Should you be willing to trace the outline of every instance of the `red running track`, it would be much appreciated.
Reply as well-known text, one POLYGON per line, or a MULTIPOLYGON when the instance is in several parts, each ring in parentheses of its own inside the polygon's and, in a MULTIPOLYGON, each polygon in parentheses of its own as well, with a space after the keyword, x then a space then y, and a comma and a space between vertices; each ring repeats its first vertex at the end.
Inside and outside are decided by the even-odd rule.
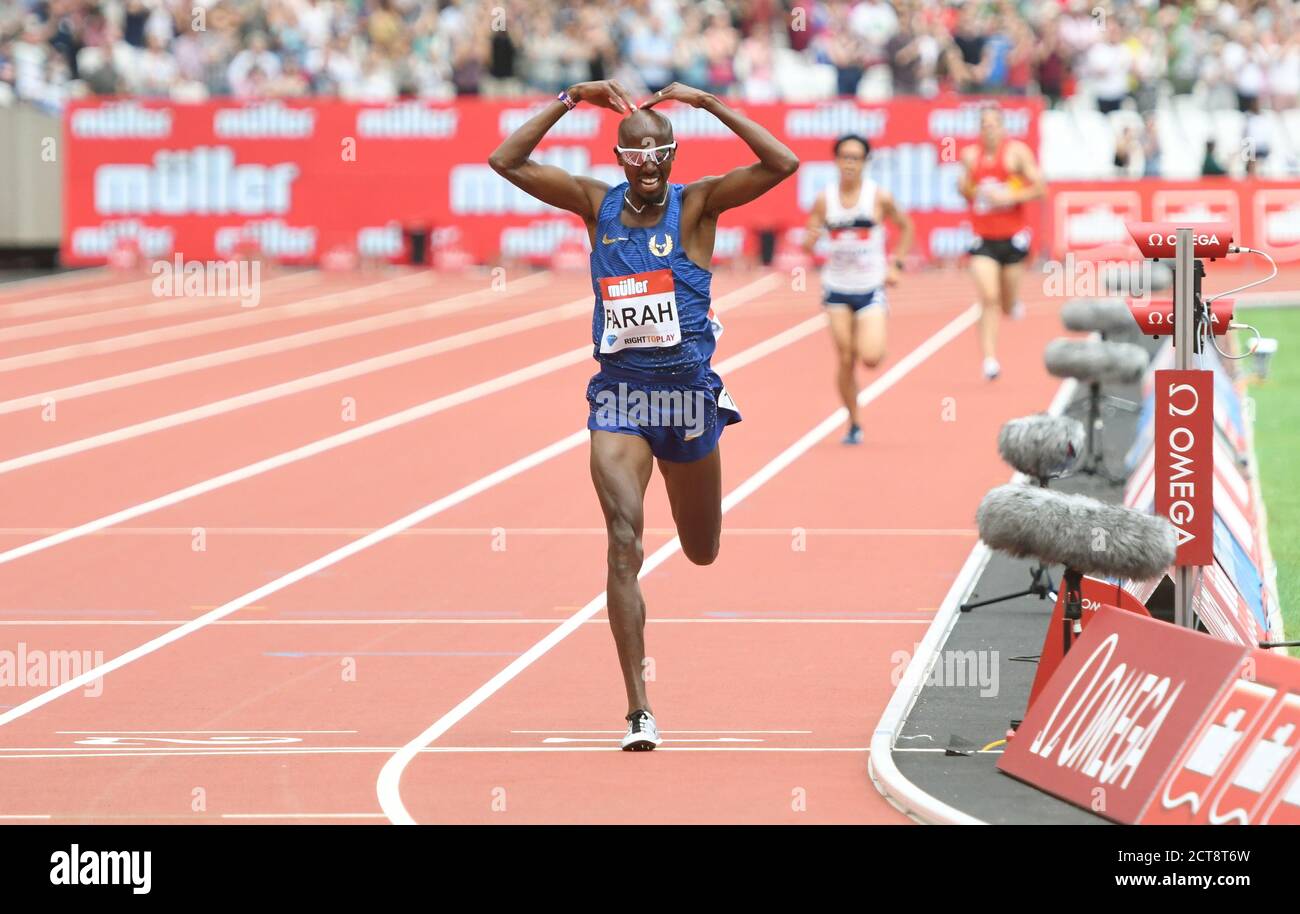
MULTIPOLYGON (((1043 408, 1056 384, 1040 369, 1042 344, 1059 333, 1055 303, 1027 289, 1028 318, 1003 325, 1003 377, 992 385, 980 378, 967 278, 958 273, 912 275, 891 297, 890 355, 863 415, 867 441, 857 450, 807 434, 836 411, 831 353, 815 296, 776 274, 718 274, 715 289, 727 328, 714 364, 742 361, 724 375, 747 420, 723 436, 725 493, 763 478, 726 516, 720 561, 701 569, 670 553, 645 575, 652 696, 667 742, 653 754, 618 753, 624 699, 608 628, 599 610, 543 651, 534 646, 602 592, 604 537, 588 476, 584 426, 589 283, 584 276, 514 276, 499 290, 488 273, 281 277, 253 310, 225 301, 107 316, 156 304, 147 286, 106 272, 0 294, 0 331, 60 317, 89 318, 26 331, 19 347, 0 351, 0 766, 0 818, 23 822, 903 822, 867 781, 866 745, 898 675, 974 541, 973 510, 986 489, 1007 479, 993 441, 1003 420, 1043 408), (179 363, 166 377, 121 381, 122 375, 179 363), (802 440, 803 451, 772 475, 763 468, 802 440), (197 334, 177 328, 226 316, 231 321, 197 334), (317 561, 358 540, 366 547, 336 561, 317 561), (78 389, 49 410, 43 392, 78 389), (325 341, 300 336, 354 321, 325 341), (58 350, 30 365, 4 359, 58 350), (45 310, 7 313, 30 298, 45 310), (391 525, 427 505, 426 517, 391 525), (394 325, 363 320, 397 314, 394 325)), ((657 480, 648 493, 647 556, 673 538, 667 503, 657 480)))

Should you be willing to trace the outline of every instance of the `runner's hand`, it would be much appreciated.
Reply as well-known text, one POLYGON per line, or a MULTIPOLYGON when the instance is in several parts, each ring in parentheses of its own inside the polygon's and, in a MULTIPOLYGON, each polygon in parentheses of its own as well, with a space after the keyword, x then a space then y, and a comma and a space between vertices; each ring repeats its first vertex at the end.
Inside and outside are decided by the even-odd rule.
POLYGON ((643 104, 643 108, 650 108, 661 102, 672 100, 678 101, 696 108, 703 106, 711 97, 710 93, 675 82, 657 92, 643 104))
POLYGON ((887 270, 885 280, 885 285, 889 287, 897 286, 901 279, 901 270, 895 265, 891 264, 887 270))
POLYGON ((617 81, 609 80, 579 83, 566 90, 573 101, 583 101, 624 114, 637 109, 629 94, 617 81))

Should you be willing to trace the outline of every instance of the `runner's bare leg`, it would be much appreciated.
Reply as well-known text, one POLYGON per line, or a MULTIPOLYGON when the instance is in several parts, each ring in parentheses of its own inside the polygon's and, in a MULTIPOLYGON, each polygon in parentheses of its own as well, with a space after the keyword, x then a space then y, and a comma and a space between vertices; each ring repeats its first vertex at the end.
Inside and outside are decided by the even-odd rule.
POLYGON ((591 474, 605 519, 607 531, 607 608, 627 694, 628 714, 640 709, 653 713, 646 692, 643 670, 645 654, 644 633, 646 608, 637 577, 643 562, 644 497, 653 468, 653 457, 648 443, 638 436, 594 430, 591 435, 591 474))
POLYGON ((849 306, 826 307, 828 322, 835 348, 837 360, 836 377, 836 385, 842 401, 848 413, 849 425, 858 425, 856 365, 855 348, 855 328, 853 312, 849 306))
POLYGON ((674 520, 682 546, 682 551, 691 562, 698 565, 709 565, 716 559, 720 546, 721 514, 721 462, 719 445, 706 457, 691 462, 657 461, 665 483, 674 520))
POLYGON ((1000 319, 1002 314, 1002 288, 999 263, 993 258, 981 255, 970 257, 970 270, 975 283, 981 310, 979 322, 979 332, 982 355, 986 358, 996 358, 996 344, 1000 319))

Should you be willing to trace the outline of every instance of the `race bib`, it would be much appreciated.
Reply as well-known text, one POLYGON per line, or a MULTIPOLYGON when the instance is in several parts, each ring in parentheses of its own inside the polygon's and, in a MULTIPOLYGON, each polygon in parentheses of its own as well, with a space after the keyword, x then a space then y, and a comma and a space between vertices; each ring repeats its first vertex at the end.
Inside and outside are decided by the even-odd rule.
POLYGON ((979 182, 975 189, 974 212, 980 214, 995 212, 1012 208, 1012 204, 994 204, 990 199, 993 194, 1009 190, 1007 184, 994 178, 985 178, 979 182))
POLYGON ((711 330, 716 340, 721 337, 724 329, 723 325, 717 316, 714 309, 710 307, 707 314, 711 330))
POLYGON ((600 278, 599 283, 604 312, 604 321, 599 350, 602 354, 617 352, 626 348, 649 348, 674 346, 682 341, 672 272, 669 268, 626 276, 600 278))

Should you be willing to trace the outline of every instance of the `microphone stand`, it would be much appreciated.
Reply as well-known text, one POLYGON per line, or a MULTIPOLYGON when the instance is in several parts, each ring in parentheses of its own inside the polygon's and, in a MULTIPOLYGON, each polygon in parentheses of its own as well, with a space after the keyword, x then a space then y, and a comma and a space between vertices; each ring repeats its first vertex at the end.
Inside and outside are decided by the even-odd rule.
POLYGON ((1081 586, 1082 572, 1068 568, 1064 572, 1062 583, 1065 595, 1063 619, 1063 655, 1069 652, 1074 636, 1081 632, 1082 605, 1081 586))
POLYGON ((1094 380, 1089 383, 1089 391, 1085 398, 1088 405, 1088 413, 1086 421, 1087 435, 1086 451, 1088 456, 1085 462, 1076 472, 1081 475, 1089 475, 1096 476, 1114 485, 1121 485, 1126 481, 1124 477, 1112 473, 1106 466, 1100 440, 1100 430, 1102 426, 1101 407, 1103 398, 1100 382, 1094 380))

